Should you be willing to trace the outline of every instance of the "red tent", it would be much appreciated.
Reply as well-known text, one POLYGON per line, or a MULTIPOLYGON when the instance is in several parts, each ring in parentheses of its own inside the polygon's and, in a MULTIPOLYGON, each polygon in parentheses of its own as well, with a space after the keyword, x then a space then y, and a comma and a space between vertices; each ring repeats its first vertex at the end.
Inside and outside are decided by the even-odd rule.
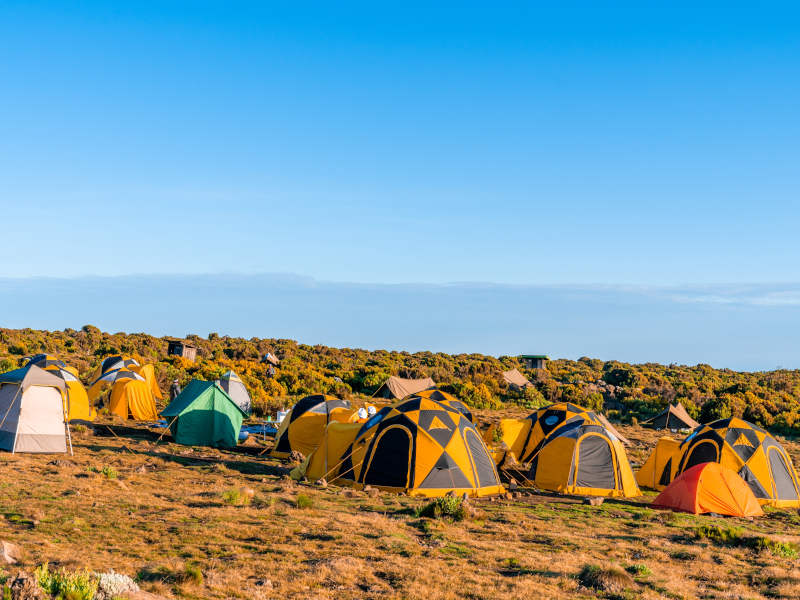
POLYGON ((655 508, 664 508, 697 514, 712 513, 730 516, 759 516, 764 514, 758 501, 749 486, 737 473, 717 463, 702 463, 685 471, 666 487, 651 505, 655 508))

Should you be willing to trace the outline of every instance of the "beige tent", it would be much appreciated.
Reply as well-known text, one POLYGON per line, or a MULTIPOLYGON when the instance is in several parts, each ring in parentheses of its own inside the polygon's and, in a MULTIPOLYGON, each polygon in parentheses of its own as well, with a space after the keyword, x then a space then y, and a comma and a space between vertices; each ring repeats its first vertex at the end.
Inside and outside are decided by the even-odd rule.
POLYGON ((416 379, 407 379, 394 376, 390 376, 386 382, 373 394, 373 397, 392 399, 402 399, 406 397, 417 393, 436 385, 434 381, 430 378, 416 379))
POLYGON ((602 423, 605 428, 610 431, 613 435, 619 439, 622 444, 626 446, 630 446, 631 442, 620 433, 608 420, 605 416, 598 412, 597 415, 598 420, 602 423))
POLYGON ((660 413, 648 420, 641 423, 650 425, 655 429, 668 429, 672 430, 685 429, 694 429, 701 425, 689 415, 682 404, 678 403, 674 405, 670 405, 660 413))
POLYGON ((515 368, 502 373, 503 378, 510 387, 518 389, 523 389, 529 386, 533 385, 526 377, 515 368))
POLYGON ((67 388, 63 379, 52 373, 33 365, 29 365, 0 375, 0 449, 16 452, 47 453, 62 453, 68 451, 69 431, 67 421, 67 388))

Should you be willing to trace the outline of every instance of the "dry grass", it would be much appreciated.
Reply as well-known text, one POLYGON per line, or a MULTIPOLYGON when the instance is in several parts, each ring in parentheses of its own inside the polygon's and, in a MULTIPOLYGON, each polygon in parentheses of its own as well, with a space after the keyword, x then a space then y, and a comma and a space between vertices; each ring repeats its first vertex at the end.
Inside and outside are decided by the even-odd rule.
MULTIPOLYGON (((21 545, 26 552, 24 569, 49 561, 51 568, 113 570, 139 577, 142 588, 168 596, 186 598, 378 598, 395 597, 435 599, 493 598, 796 598, 800 592, 798 560, 774 550, 800 543, 800 519, 796 511, 771 511, 759 520, 723 519, 653 511, 646 506, 652 495, 638 501, 609 500, 597 507, 582 504, 579 499, 546 495, 523 495, 512 500, 472 502, 465 520, 424 517, 426 500, 387 494, 371 495, 334 486, 324 488, 292 482, 282 464, 259 454, 252 444, 233 452, 181 447, 141 429, 115 427, 116 436, 101 427, 75 434, 75 457, 0 454, 0 538, 21 545), (695 534, 703 525, 734 529, 745 539, 765 538, 779 545, 725 544, 695 534), (587 576, 588 566, 597 568, 595 580, 587 576)), ((657 435, 637 427, 622 430, 637 444, 630 453, 633 462, 642 462, 657 435)), ((796 458, 797 445, 786 444, 796 458)))

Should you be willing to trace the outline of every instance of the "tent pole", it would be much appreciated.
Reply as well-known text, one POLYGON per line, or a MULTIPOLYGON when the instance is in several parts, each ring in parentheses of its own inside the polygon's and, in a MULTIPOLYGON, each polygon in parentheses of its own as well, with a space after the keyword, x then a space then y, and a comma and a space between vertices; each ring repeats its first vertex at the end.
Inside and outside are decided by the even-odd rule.
MULTIPOLYGON (((69 448, 70 456, 74 456, 73 448, 71 441, 71 434, 69 426, 68 414, 68 410, 62 402, 62 411, 64 415, 64 420, 68 443, 69 448)), ((65 387, 67 398, 67 408, 70 402, 69 397, 69 389, 65 381, 65 387)))
MULTIPOLYGON (((176 415, 171 422, 167 425, 167 429, 170 429, 180 415, 176 415)), ((166 430, 161 433, 155 443, 156 445, 159 443, 166 432, 166 430)))

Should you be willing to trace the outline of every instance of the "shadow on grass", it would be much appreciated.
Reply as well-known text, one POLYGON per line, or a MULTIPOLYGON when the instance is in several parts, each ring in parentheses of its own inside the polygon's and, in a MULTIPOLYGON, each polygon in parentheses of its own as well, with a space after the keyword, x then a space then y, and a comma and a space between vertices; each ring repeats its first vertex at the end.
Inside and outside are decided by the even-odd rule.
POLYGON ((167 451, 133 449, 126 446, 114 446, 95 444, 86 444, 85 448, 93 452, 97 452, 105 450, 117 453, 129 453, 169 461, 187 467, 222 465, 226 468, 243 474, 260 475, 269 475, 280 477, 289 473, 290 469, 286 467, 266 464, 262 462, 237 460, 231 460, 224 454, 213 458, 197 456, 173 454, 167 451))
POLYGON ((509 568, 501 569, 497 572, 502 576, 506 577, 537 576, 547 578, 559 578, 562 574, 558 572, 549 570, 531 569, 521 567, 517 568, 509 568))

